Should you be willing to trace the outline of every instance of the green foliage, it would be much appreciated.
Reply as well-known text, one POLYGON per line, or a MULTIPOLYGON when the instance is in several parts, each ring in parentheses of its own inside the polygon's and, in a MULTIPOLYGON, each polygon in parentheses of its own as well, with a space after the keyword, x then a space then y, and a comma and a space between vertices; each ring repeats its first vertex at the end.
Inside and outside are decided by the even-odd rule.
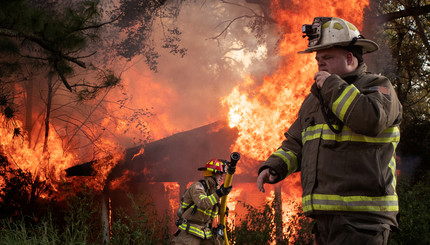
POLYGON ((290 204, 295 207, 294 213, 286 225, 281 220, 282 215, 278 215, 280 204, 280 199, 276 198, 271 202, 267 202, 262 209, 259 209, 239 201, 238 203, 244 207, 247 211, 243 219, 241 217, 237 222, 241 224, 237 226, 228 226, 228 236, 232 244, 268 244, 276 240, 276 244, 280 245, 285 244, 313 244, 314 240, 312 233, 313 222, 308 218, 305 217, 299 204, 292 202, 290 204))
POLYGON ((73 197, 68 198, 68 209, 65 209, 59 204, 50 203, 56 206, 41 216, 22 216, 22 218, 17 220, 12 220, 9 218, 4 218, 0 220, 0 244, 56 244, 60 245, 67 244, 101 244, 98 240, 101 225, 100 224, 99 214, 97 211, 97 206, 95 202, 94 193, 87 188, 73 197))
MULTIPOLYGON (((0 220, 0 244, 56 244, 60 245, 67 244, 101 244, 103 239, 102 234, 101 214, 99 208, 101 203, 100 198, 94 191, 84 186, 83 185, 78 193, 70 193, 65 206, 61 203, 50 203, 51 208, 46 212, 39 216, 23 216, 19 219, 12 219, 9 217, 3 217, 0 220)), ((148 197, 141 195, 137 201, 131 194, 128 195, 130 202, 126 204, 131 206, 131 211, 127 212, 123 210, 115 210, 114 214, 110 244, 147 244, 149 245, 170 244, 171 239, 168 226, 171 223, 167 216, 162 216, 158 215, 153 204, 148 197)))
MULTIPOLYGON (((75 74, 75 71, 78 67, 86 69, 88 65, 82 60, 96 53, 93 51, 89 51, 90 45, 97 41, 100 41, 98 33, 101 27, 108 24, 100 22, 101 16, 98 9, 98 0, 77 1, 73 3, 67 4, 61 1, 57 3, 51 2, 24 0, 15 0, 4 3, 0 9, 0 53, 9 54, 0 59, 0 78, 4 75, 2 72, 9 63, 33 68, 35 71, 42 66, 55 73, 60 77, 67 89, 71 91, 74 86, 69 84, 68 78, 75 74)), ((19 69, 14 72, 19 74, 19 69)))
POLYGON ((430 171, 427 171, 427 173, 423 174, 418 182, 412 183, 405 179, 400 179, 397 186, 397 191, 399 196, 400 216, 399 225, 400 231, 392 233, 389 245, 390 244, 396 245, 399 244, 430 244, 430 223, 429 225, 430 215, 429 209, 430 205, 430 171))
POLYGON ((275 225, 273 221, 274 217, 274 207, 270 203, 266 203, 263 209, 260 210, 250 205, 238 201, 238 204, 242 205, 247 211, 247 215, 245 215, 244 219, 240 218, 237 222, 241 225, 233 227, 229 227, 231 231, 228 234, 232 244, 265 244, 273 242, 275 225))
POLYGON ((71 195, 67 197, 67 211, 65 215, 64 221, 66 225, 64 229, 60 229, 62 234, 65 238, 63 240, 67 241, 66 244, 92 243, 96 244, 99 243, 102 225, 100 220, 101 214, 99 207, 101 203, 94 191, 84 185, 79 193, 71 195))
MULTIPOLYGON (((175 25, 175 20, 179 14, 182 1, 178 1, 175 3, 168 3, 164 0, 159 1, 121 0, 121 4, 118 13, 121 16, 115 24, 118 27, 126 34, 126 38, 119 43, 116 47, 117 53, 129 60, 138 55, 144 55, 146 63, 151 70, 157 71, 159 54, 155 49, 154 44, 155 44, 153 27, 157 16, 164 22, 171 22, 170 27, 162 34, 164 35, 162 48, 169 49, 171 54, 178 54, 182 57, 186 54, 187 48, 179 48, 180 37, 181 33, 175 25), (175 7, 175 4, 180 5, 175 7)), ((168 23, 162 23, 163 26, 168 23)))
MULTIPOLYGON (((37 225, 31 225, 23 219, 17 222, 10 222, 6 219, 1 220, 0 225, 2 228, 0 232, 0 244, 20 244, 24 245, 43 244, 62 244, 58 232, 57 228, 54 226, 52 218, 49 217, 39 222, 37 225)), ((71 244, 70 242, 65 244, 71 244)))
POLYGON ((104 90, 114 88, 120 84, 121 80, 118 76, 115 75, 113 71, 109 70, 105 71, 99 71, 98 78, 101 84, 92 86, 87 86, 84 84, 79 84, 75 86, 82 86, 83 88, 77 94, 77 98, 79 102, 86 101, 94 99, 104 90))
POLYGON ((115 215, 112 227, 112 235, 111 244, 115 245, 130 244, 146 244, 150 245, 154 244, 170 244, 171 237, 170 237, 168 225, 170 222, 168 216, 159 216, 154 205, 147 196, 141 195, 137 202, 132 195, 128 193, 128 197, 131 202, 132 206, 131 214, 122 209, 119 210, 115 215))

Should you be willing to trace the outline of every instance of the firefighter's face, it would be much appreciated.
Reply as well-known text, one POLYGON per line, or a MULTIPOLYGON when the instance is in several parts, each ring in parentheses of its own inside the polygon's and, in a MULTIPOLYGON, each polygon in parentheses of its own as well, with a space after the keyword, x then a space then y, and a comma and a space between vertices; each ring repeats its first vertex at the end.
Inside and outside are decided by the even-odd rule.
POLYGON ((319 71, 325 71, 331 74, 335 74, 340 76, 347 73, 354 71, 357 63, 354 64, 354 58, 356 59, 352 54, 352 53, 340 48, 328 48, 330 49, 317 50, 315 59, 317 60, 318 66, 319 71))
POLYGON ((215 173, 217 174, 213 174, 213 176, 215 179, 218 185, 220 185, 222 182, 223 178, 223 174, 221 173, 215 173))

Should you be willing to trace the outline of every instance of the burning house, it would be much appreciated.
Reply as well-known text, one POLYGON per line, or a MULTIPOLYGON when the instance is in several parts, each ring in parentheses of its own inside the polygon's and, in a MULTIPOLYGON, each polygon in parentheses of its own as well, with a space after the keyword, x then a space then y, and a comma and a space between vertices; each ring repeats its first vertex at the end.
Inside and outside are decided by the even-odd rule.
POLYGON ((235 139, 237 132, 233 129, 228 128, 224 122, 217 122, 188 131, 176 134, 148 144, 143 147, 137 147, 128 149, 123 162, 116 165, 109 176, 110 184, 109 196, 111 197, 113 207, 121 205, 121 201, 125 198, 125 193, 129 192, 134 194, 145 193, 149 195, 154 202, 159 212, 164 213, 168 212, 173 220, 177 208, 179 204, 180 196, 185 190, 190 182, 196 181, 202 177, 197 168, 212 158, 225 158, 230 156, 230 145, 235 139))
MULTIPOLYGON (((231 153, 231 146, 237 138, 238 131, 227 126, 225 122, 220 121, 177 134, 150 143, 146 145, 127 149, 123 160, 115 165, 108 177, 103 191, 104 199, 103 207, 105 219, 119 207, 123 207, 128 193, 135 195, 144 194, 148 196, 157 208, 157 212, 167 214, 172 220, 176 219, 175 214, 181 196, 189 184, 201 178, 201 173, 196 169, 212 158, 228 159, 231 153)), ((256 184, 257 169, 260 164, 244 154, 238 164, 237 171, 233 183, 234 188, 228 199, 228 205, 232 215, 241 215, 235 206, 239 200, 245 203, 258 207, 262 206, 268 199, 273 198, 274 193, 268 196, 257 191, 256 184)), ((78 176, 93 175, 96 170, 92 168, 94 161, 70 167, 66 171, 68 176, 78 176)), ((293 182, 289 182, 294 188, 289 187, 285 193, 288 197, 283 198, 298 200, 300 193, 299 180, 296 178, 293 182)), ((268 190, 275 191, 273 187, 268 186, 268 190)), ((276 191, 281 192, 281 184, 276 191)), ((175 228, 172 221, 171 229, 175 228)), ((105 224, 110 222, 106 219, 105 224)))

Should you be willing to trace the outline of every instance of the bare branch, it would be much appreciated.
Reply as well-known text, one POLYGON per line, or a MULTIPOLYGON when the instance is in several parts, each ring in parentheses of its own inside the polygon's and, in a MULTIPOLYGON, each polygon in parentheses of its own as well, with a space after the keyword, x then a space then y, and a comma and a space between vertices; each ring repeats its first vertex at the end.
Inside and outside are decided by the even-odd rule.
POLYGON ((67 145, 71 145, 70 144, 74 138, 81 129, 86 123, 93 114, 97 109, 97 108, 101 106, 102 103, 106 97, 109 93, 111 89, 110 87, 99 101, 94 107, 91 111, 87 116, 80 126, 81 127, 78 127, 76 131, 69 139, 67 143, 67 145))
POLYGON ((228 29, 233 23, 234 22, 239 19, 245 18, 249 18, 258 17, 260 16, 254 16, 246 15, 242 15, 244 16, 239 16, 229 21, 225 21, 228 22, 227 26, 217 35, 211 38, 208 39, 217 39, 227 31, 228 29))
POLYGON ((424 5, 426 6, 421 6, 408 8, 397 12, 393 12, 385 14, 378 16, 375 19, 375 23, 373 24, 378 25, 383 24, 387 22, 393 21, 393 20, 405 17, 412 16, 424 15, 430 13, 430 5, 424 5))
POLYGON ((71 92, 72 92, 72 89, 67 80, 62 72, 61 73, 57 67, 55 67, 55 69, 60 77, 60 78, 67 89, 71 92))
POLYGON ((95 25, 86 26, 81 28, 76 29, 75 31, 77 32, 85 30, 93 29, 97 29, 106 25, 111 24, 116 21, 120 18, 122 17, 122 15, 118 15, 118 16, 107 22, 100 23, 95 25))
POLYGON ((240 19, 246 18, 249 19, 260 19, 264 21, 261 23, 277 23, 277 21, 270 16, 270 5, 268 5, 269 1, 253 0, 248 0, 245 2, 252 4, 256 4, 259 6, 262 13, 257 13, 254 9, 242 4, 225 0, 220 0, 222 3, 236 6, 242 8, 246 9, 252 13, 251 15, 242 15, 234 18, 234 19, 220 23, 218 26, 219 26, 224 23, 228 22, 227 26, 217 35, 208 39, 217 39, 224 34, 233 23, 234 22, 240 19))

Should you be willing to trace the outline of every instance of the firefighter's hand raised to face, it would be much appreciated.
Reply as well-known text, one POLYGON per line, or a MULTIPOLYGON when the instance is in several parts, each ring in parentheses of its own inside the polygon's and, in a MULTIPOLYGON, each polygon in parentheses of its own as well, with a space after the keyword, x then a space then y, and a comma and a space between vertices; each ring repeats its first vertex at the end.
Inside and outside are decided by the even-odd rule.
POLYGON ((323 85, 326 79, 330 76, 331 76, 331 74, 325 71, 320 71, 315 74, 314 79, 319 89, 320 88, 323 86, 323 85))
POLYGON ((278 176, 276 172, 272 170, 271 172, 269 168, 265 168, 258 176, 257 181, 257 185, 258 189, 262 192, 265 192, 264 185, 266 183, 274 183, 274 182, 278 176))

